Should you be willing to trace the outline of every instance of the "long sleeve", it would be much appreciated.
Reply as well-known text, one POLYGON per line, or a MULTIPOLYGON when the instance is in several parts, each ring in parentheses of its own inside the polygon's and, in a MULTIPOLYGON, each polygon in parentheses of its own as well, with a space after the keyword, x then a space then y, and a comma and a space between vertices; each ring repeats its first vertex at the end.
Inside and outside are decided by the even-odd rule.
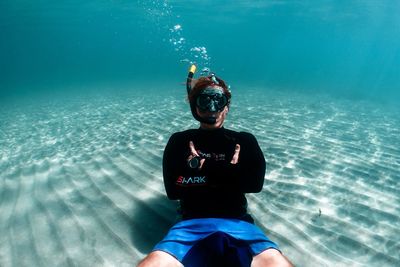
POLYGON ((168 142, 164 151, 163 160, 163 170, 164 184, 168 198, 175 200, 180 198, 179 191, 175 184, 177 179, 181 175, 180 173, 182 169, 182 159, 183 155, 181 155, 181 149, 179 149, 179 140, 178 133, 174 133, 170 138, 168 142))
POLYGON ((239 185, 242 189, 244 193, 251 193, 260 192, 263 186, 266 167, 265 159, 263 153, 260 148, 256 139, 254 136, 248 133, 242 133, 243 139, 240 152, 239 157, 239 161, 238 165, 239 171, 237 172, 239 175, 239 185))
MULTIPOLYGON (((189 168, 187 164, 187 158, 189 154, 189 141, 196 141, 193 136, 181 133, 176 133, 171 136, 164 151, 163 164, 164 183, 167 194, 170 199, 180 199, 188 195, 201 193, 205 190, 209 192, 214 191, 232 191, 240 193, 253 193, 261 191, 263 185, 266 165, 264 157, 255 137, 251 134, 243 132, 224 146, 224 150, 226 158, 224 160, 206 159, 202 169, 201 170, 189 168), (237 142, 240 146, 239 160, 237 164, 230 163, 237 142)), ((206 143, 212 148, 218 145, 218 141, 211 138, 210 143, 206 143)))
POLYGON ((240 133, 222 128, 218 130, 208 131, 200 129, 183 131, 173 134, 166 145, 163 157, 163 172, 165 189, 168 197, 173 200, 180 200, 180 205, 183 218, 216 217, 224 217, 243 218, 247 213, 247 201, 244 193, 259 192, 263 186, 265 171, 265 162, 264 157, 255 137, 248 133, 240 133), (192 141, 196 152, 205 160, 201 168, 190 168, 187 161, 190 154, 189 142, 192 141), (235 152, 236 143, 240 145, 239 159, 237 164, 230 163, 235 152))
POLYGON ((263 186, 266 167, 265 159, 256 139, 252 134, 246 133, 241 133, 239 141, 237 140, 240 146, 239 160, 237 164, 230 164, 230 158, 224 161, 205 161, 204 168, 205 172, 213 171, 214 173, 211 177, 211 183, 223 190, 234 190, 243 193, 253 193, 260 192, 263 186))

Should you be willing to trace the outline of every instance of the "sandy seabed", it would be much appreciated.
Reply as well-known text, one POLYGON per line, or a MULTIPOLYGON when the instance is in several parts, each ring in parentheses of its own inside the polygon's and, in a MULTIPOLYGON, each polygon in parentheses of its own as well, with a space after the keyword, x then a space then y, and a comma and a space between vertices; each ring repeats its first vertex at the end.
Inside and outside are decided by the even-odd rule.
MULTIPOLYGON (((9 103, 0 109, 0 266, 133 266, 150 251, 176 220, 176 203, 167 199, 163 188, 161 162, 164 147, 171 133, 198 126, 191 116, 183 94, 150 93, 146 94, 128 93, 58 99, 9 103)), ((270 92, 252 90, 235 94, 226 127, 234 130, 251 132, 256 136, 265 155, 268 166, 262 193, 248 195, 249 208, 257 223, 297 266, 400 266, 400 118, 382 107, 368 102, 332 98, 327 96, 270 92)))

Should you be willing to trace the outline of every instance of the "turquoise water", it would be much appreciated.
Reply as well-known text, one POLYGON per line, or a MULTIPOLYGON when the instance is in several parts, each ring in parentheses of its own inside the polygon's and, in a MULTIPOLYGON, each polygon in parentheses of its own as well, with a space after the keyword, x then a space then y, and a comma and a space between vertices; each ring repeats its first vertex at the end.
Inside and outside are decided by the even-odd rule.
POLYGON ((163 189, 161 164, 163 149, 172 132, 198 126, 189 113, 183 83, 190 62, 196 62, 200 68, 208 67, 230 83, 233 93, 232 106, 225 127, 255 134, 267 160, 266 181, 262 193, 248 195, 250 208, 260 226, 277 243, 296 266, 400 266, 400 148, 400 80, 397 75, 400 64, 400 4, 396 1, 326 1, 310 4, 299 1, 116 1, 14 1, 2 0, 0 8, 0 266, 131 266, 138 262, 165 233, 175 219, 175 203, 167 200, 163 189))

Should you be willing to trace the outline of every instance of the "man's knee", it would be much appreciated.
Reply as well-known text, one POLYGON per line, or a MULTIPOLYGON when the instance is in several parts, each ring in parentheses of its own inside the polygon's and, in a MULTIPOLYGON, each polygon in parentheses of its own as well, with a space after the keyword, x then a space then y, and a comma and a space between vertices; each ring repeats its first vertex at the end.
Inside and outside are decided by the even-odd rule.
POLYGON ((175 258, 169 254, 165 252, 161 251, 153 251, 140 262, 137 267, 182 267, 183 265, 175 258))
POLYGON ((280 267, 293 267, 293 266, 286 257, 283 256, 280 251, 279 251, 275 249, 269 249, 267 250, 266 250, 254 257, 251 266, 253 267, 257 267, 261 266, 265 267, 269 266, 280 267))

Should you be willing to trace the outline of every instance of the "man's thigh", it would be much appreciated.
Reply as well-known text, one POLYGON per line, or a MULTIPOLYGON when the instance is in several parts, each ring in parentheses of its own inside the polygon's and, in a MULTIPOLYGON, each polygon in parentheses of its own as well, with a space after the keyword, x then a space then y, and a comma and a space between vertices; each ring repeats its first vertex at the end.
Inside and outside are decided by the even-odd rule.
POLYGON ((161 251, 153 251, 141 261, 137 267, 183 267, 183 265, 175 258, 171 255, 165 252, 161 251))
POLYGON ((254 257, 252 262, 251 267, 281 267, 293 267, 293 266, 281 253, 281 252, 275 249, 268 249, 254 257))

